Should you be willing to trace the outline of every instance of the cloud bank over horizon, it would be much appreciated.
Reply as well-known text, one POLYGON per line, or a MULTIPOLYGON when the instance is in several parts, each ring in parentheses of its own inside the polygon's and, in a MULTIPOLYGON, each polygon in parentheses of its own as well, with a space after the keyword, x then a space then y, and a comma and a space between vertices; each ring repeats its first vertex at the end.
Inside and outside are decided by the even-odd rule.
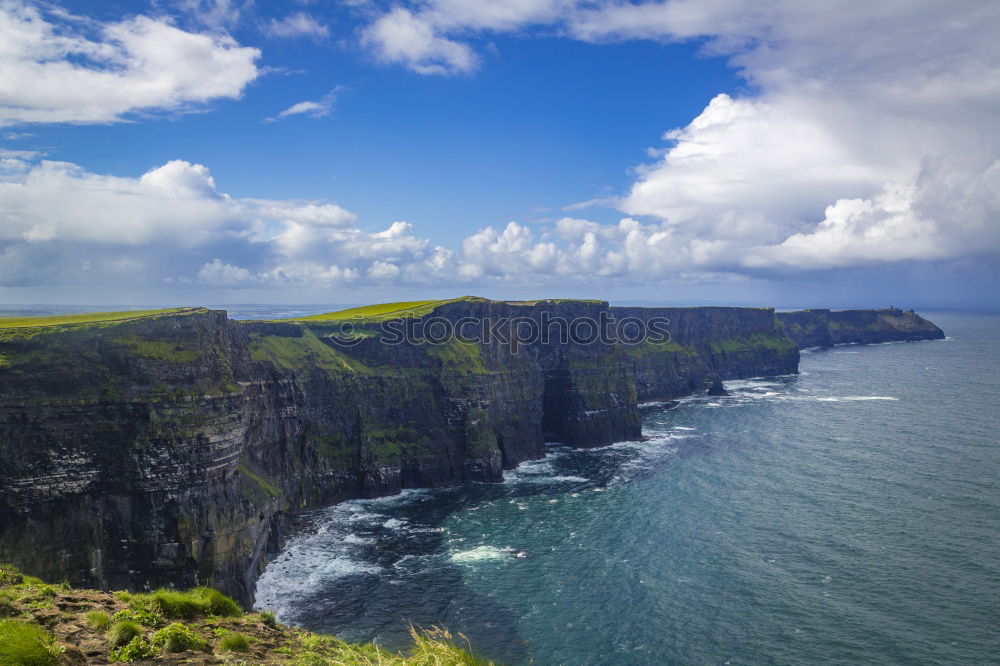
MULTIPOLYGON (((725 282, 915 262, 995 262, 1000 254, 1000 135, 995 131, 1000 93, 1000 10, 989 3, 850 2, 831 12, 794 2, 583 2, 575 0, 426 0, 384 8, 360 2, 357 44, 386 66, 402 66, 424 77, 473 77, 486 66, 491 35, 547 36, 596 44, 637 40, 700 42, 706 54, 726 57, 748 86, 741 94, 718 93, 688 125, 665 129, 662 146, 650 148, 651 162, 635 166, 632 184, 609 202, 622 216, 617 223, 596 222, 576 213, 540 225, 514 220, 501 227, 470 223, 460 243, 437 243, 407 221, 383 221, 384 229, 333 202, 319 200, 236 198, 219 190, 207 166, 180 156, 135 178, 97 174, 78 164, 45 160, 45 154, 0 148, 0 286, 16 287, 129 283, 149 287, 254 288, 378 286, 564 285, 725 282)), ((260 50, 240 45, 224 31, 189 32, 162 18, 138 16, 104 24, 45 14, 32 5, 6 0, 0 11, 0 124, 117 122, 137 111, 180 110, 215 99, 236 98, 260 75, 260 50)), ((263 23, 262 32, 284 39, 326 39, 329 27, 301 12, 263 23)), ((288 106, 275 118, 328 116, 336 99, 334 87, 325 97, 288 106)))

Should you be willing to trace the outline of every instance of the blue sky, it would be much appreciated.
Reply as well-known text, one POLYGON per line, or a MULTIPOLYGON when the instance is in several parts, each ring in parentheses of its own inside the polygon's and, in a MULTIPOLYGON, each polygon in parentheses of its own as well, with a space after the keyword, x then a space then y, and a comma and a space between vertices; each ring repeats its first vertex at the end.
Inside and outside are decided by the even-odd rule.
POLYGON ((455 0, 252 3, 235 0, 45 3, 1 0, 0 10, 0 102, 0 303, 348 303, 473 293, 496 297, 585 296, 615 300, 790 305, 996 305, 1000 246, 1000 141, 995 130, 1000 101, 999 11, 989 2, 848 4, 835 10, 802 2, 546 0, 455 0))

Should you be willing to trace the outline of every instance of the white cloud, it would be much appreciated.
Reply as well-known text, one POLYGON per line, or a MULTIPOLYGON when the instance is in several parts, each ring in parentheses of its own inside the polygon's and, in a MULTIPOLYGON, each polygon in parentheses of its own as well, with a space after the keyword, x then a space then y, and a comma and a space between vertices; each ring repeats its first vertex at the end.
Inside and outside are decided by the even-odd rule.
POLYGON ((253 6, 255 0, 177 0, 177 7, 189 17, 199 24, 217 30, 226 30, 234 28, 253 6))
POLYGON ((287 224, 300 224, 320 228, 325 227, 348 228, 356 221, 356 215, 335 204, 327 203, 308 203, 247 199, 246 201, 259 205, 261 213, 267 217, 280 220, 287 224))
POLYGON ((363 32, 363 43, 384 62, 403 65, 420 74, 452 75, 469 73, 479 65, 479 58, 467 42, 474 36, 491 32, 498 33, 518 31, 534 25, 558 25, 585 3, 580 0, 507 0, 503 2, 492 0, 425 0, 404 6, 398 5, 376 18, 363 32))
POLYGON ((310 37, 314 39, 323 39, 329 36, 329 28, 305 12, 300 11, 280 19, 272 19, 265 25, 264 30, 267 35, 281 38, 310 37))
POLYGON ((525 254, 530 248, 533 233, 526 227, 512 221, 499 233, 492 227, 488 227, 466 238, 463 242, 462 248, 463 262, 460 268, 460 274, 467 278, 474 278, 489 274, 501 274, 508 271, 512 272, 521 269, 525 254))
POLYGON ((216 257, 212 262, 207 263, 198 271, 198 279, 208 284, 218 286, 233 286, 248 283, 254 279, 250 271, 244 268, 225 263, 216 257))
POLYGON ((662 36, 669 38, 711 36, 713 49, 727 53, 761 92, 753 97, 717 96, 696 120, 664 136, 672 144, 659 162, 640 169, 637 181, 619 205, 628 214, 660 217, 691 242, 712 243, 712 252, 705 259, 730 266, 820 268, 880 262, 962 256, 1000 250, 1000 227, 983 212, 997 210, 999 201, 994 164, 1000 156, 1000 145, 989 110, 1000 110, 1000 45, 994 37, 1000 25, 1000 11, 984 2, 944 7, 935 3, 862 3, 828 12, 808 11, 798 3, 767 3, 750 12, 739 3, 682 3, 662 5, 623 5, 583 15, 573 29, 586 39, 662 36))
POLYGON ((220 191, 207 167, 176 159, 134 178, 96 174, 70 163, 45 161, 26 151, 9 151, 18 157, 0 161, 0 286, 21 285, 127 283, 137 286, 149 281, 235 287, 267 287, 294 283, 309 287, 367 279, 384 282, 400 278, 432 280, 445 274, 452 266, 452 253, 416 236, 411 225, 400 221, 374 233, 357 228, 355 214, 331 202, 234 198, 220 191))
MULTIPOLYGON (((907 174, 889 158, 866 159, 851 152, 832 129, 810 111, 811 104, 800 105, 797 100, 773 100, 736 99, 721 93, 686 127, 667 132, 665 138, 674 143, 659 163, 639 170, 640 177, 620 206, 629 214, 657 216, 678 225, 691 220, 719 220, 727 211, 744 218, 765 213, 768 221, 780 224, 816 213, 815 201, 828 201, 839 193, 869 193, 874 182, 894 170, 899 177, 907 174)), ((769 233, 758 225, 751 225, 747 233, 769 233)))
POLYGON ((389 280, 399 275, 401 271, 399 267, 392 263, 381 261, 375 261, 368 270, 368 276, 376 280, 389 280))
MULTIPOLYGON (((671 261, 648 257, 651 267, 671 265, 677 270, 803 269, 890 261, 955 257, 1000 251, 996 163, 1000 156, 1000 135, 995 130, 1000 95, 1000 6, 986 0, 944 4, 932 0, 876 3, 854 0, 829 8, 796 1, 686 0, 623 2, 615 0, 520 0, 506 4, 477 0, 425 0, 398 5, 373 20, 363 39, 381 58, 424 74, 466 74, 478 65, 472 44, 492 34, 542 32, 595 43, 626 40, 701 41, 706 53, 725 56, 753 86, 754 94, 716 96, 691 124, 668 131, 658 161, 638 168, 636 182, 616 204, 626 215, 656 218, 661 228, 642 242, 660 246, 669 238, 671 261)), ((599 270, 617 272, 629 265, 636 253, 626 247, 604 247, 621 225, 604 225, 564 246, 540 239, 528 248, 521 247, 525 228, 485 229, 465 241, 466 255, 482 258, 462 265, 468 276, 550 268, 557 271, 593 267, 601 247, 607 254, 599 270)))
POLYGON ((312 116, 320 116, 329 114, 329 106, 313 101, 305 101, 296 103, 279 113, 279 117, 286 117, 290 115, 305 114, 312 116))
POLYGON ((846 265, 910 259, 932 259, 997 254, 1000 250, 1000 161, 996 161, 977 178, 969 180, 967 173, 951 171, 943 164, 932 165, 911 185, 886 185, 880 193, 868 199, 842 199, 826 208, 824 220, 808 231, 794 234, 774 245, 749 249, 744 262, 749 267, 783 266, 800 269, 828 268, 846 265))
POLYGON ((469 46, 440 36, 435 31, 434 27, 405 8, 397 7, 377 20, 364 31, 363 42, 372 48, 381 60, 388 63, 400 63, 421 74, 457 74, 471 72, 477 65, 478 59, 469 46))
POLYGON ((69 242, 105 242, 136 246, 169 239, 181 245, 194 245, 206 242, 226 232, 235 218, 235 203, 218 193, 206 168, 181 161, 173 161, 148 172, 138 179, 93 174, 70 163, 43 161, 24 169, 0 174, 0 241, 26 240, 32 242, 55 240, 69 242))
POLYGON ((229 35, 191 33, 171 25, 167 20, 138 16, 118 22, 102 23, 66 19, 65 15, 53 13, 48 21, 36 7, 12 0, 0 2, 0 126, 24 123, 103 123, 119 121, 127 114, 140 111, 181 110, 219 98, 236 98, 260 73, 255 63, 261 54, 256 48, 240 47, 229 35))
POLYGON ((677 242, 669 228, 661 224, 644 224, 627 217, 616 224, 603 224, 581 219, 563 218, 537 236, 530 228, 512 221, 500 232, 489 226, 464 239, 458 272, 466 280, 544 278, 556 281, 602 278, 620 278, 639 281, 663 277, 691 266, 694 262, 686 249, 677 242))
POLYGON ((342 88, 338 86, 316 101, 304 101, 294 104, 280 112, 276 117, 266 118, 264 122, 274 122, 295 115, 304 115, 313 118, 321 118, 330 115, 337 101, 337 94, 342 88))
POLYGON ((292 284, 299 284, 312 288, 354 282, 360 277, 361 273, 358 269, 350 267, 342 267, 335 264, 324 264, 320 262, 299 261, 281 263, 260 274, 261 280, 276 286, 292 284))

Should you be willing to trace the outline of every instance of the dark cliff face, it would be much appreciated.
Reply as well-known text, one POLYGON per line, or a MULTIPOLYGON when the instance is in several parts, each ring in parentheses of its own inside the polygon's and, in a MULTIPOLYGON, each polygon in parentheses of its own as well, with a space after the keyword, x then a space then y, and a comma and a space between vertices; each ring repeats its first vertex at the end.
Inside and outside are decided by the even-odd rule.
POLYGON ((714 380, 780 375, 797 372, 799 353, 796 344, 786 336, 772 309, 711 307, 683 308, 634 308, 616 307, 610 309, 618 317, 634 317, 644 321, 659 317, 669 321, 670 342, 662 344, 646 344, 623 347, 633 359, 636 390, 640 401, 670 399, 707 389, 714 380))
POLYGON ((247 493, 234 469, 244 452, 247 425, 246 390, 236 379, 249 371, 245 342, 232 332, 223 312, 200 312, 112 325, 59 327, 9 335, 0 348, 5 363, 0 373, 0 555, 48 578, 111 588, 173 582, 188 584, 203 575, 234 576, 234 561, 260 558, 271 526, 258 518, 261 512, 273 513, 274 500, 247 493))
POLYGON ((829 325, 830 319, 830 310, 824 309, 810 309, 808 310, 777 313, 777 317, 784 325, 786 335, 797 343, 799 348, 804 349, 818 347, 833 346, 832 337, 829 325))
POLYGON ((32 574, 85 586, 140 589, 166 585, 212 584, 247 602, 268 555, 280 547, 286 513, 352 498, 392 494, 406 488, 502 479, 502 470, 544 455, 545 440, 586 447, 641 437, 638 402, 675 397, 706 389, 713 380, 797 372, 798 351, 770 309, 714 308, 611 308, 599 301, 512 303, 469 300, 440 305, 432 314, 445 320, 507 321, 490 340, 387 344, 386 332, 370 322, 363 323, 351 346, 330 341, 341 326, 328 322, 232 322, 221 312, 199 310, 116 323, 31 329, 0 339, 0 561, 11 561, 32 574), (601 316, 665 321, 670 340, 629 345, 616 338, 593 341, 562 337, 557 326, 549 337, 515 336, 514 326, 551 325, 549 318, 599 320, 601 316))
POLYGON ((910 310, 906 311, 890 308, 879 310, 855 310, 835 311, 820 309, 797 311, 777 314, 779 320, 784 324, 786 334, 802 348, 829 346, 837 344, 875 344, 884 342, 944 339, 944 332, 931 322, 910 310))

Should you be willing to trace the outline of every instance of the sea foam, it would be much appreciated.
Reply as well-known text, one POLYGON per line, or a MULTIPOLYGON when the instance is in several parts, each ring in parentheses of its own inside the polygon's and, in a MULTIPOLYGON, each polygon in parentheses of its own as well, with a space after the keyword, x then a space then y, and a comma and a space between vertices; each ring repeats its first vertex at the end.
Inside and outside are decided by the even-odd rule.
POLYGON ((509 547, 499 548, 487 545, 483 545, 467 550, 454 553, 450 556, 450 560, 454 562, 466 564, 471 564, 483 562, 492 562, 509 560, 517 554, 515 550, 509 547))

